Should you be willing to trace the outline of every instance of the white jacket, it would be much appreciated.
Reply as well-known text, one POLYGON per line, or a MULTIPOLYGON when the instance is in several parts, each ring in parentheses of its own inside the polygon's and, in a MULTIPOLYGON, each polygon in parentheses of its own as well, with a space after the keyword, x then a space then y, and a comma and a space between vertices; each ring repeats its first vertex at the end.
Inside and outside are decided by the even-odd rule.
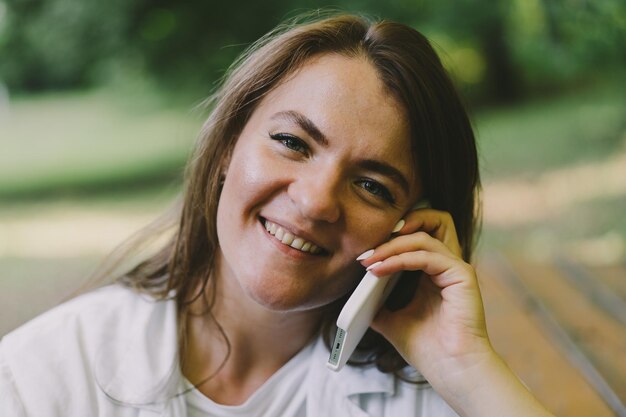
MULTIPOLYGON (((184 383, 178 367, 176 333, 176 307, 174 301, 156 301, 114 284, 86 294, 55 308, 5 336, 0 343, 0 417, 146 417, 151 416, 186 417, 185 396, 180 394, 184 383)), ((381 373, 374 368, 345 367, 339 374, 328 370, 325 365, 329 352, 320 339, 314 348, 309 376, 304 383, 309 384, 306 409, 308 417, 382 416, 389 417, 413 416, 436 417, 457 417, 453 410, 429 387, 421 387, 403 382, 388 374, 381 373)))

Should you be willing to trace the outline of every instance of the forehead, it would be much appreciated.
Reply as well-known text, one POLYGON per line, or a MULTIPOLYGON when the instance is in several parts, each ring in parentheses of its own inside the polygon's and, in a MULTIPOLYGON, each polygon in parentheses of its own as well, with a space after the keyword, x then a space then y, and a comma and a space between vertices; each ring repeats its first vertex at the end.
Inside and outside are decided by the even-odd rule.
POLYGON ((362 57, 349 58, 338 54, 327 54, 312 59, 291 75, 263 99, 251 118, 270 118, 275 113, 287 111, 296 111, 311 119, 330 141, 350 147, 356 151, 368 154, 363 156, 381 158, 393 161, 393 165, 402 170, 409 176, 413 175, 409 125, 404 107, 386 89, 373 65, 362 57))

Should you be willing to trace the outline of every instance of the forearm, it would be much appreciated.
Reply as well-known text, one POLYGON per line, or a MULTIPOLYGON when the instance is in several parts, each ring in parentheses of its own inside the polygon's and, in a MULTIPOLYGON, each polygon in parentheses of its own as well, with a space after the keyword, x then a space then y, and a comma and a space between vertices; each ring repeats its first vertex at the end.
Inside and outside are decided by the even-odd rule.
POLYGON ((527 389, 499 356, 494 351, 485 355, 477 362, 459 372, 451 373, 451 377, 434 381, 433 386, 446 401, 463 417, 498 417, 502 416, 513 417, 554 417, 554 415, 547 411, 527 389))

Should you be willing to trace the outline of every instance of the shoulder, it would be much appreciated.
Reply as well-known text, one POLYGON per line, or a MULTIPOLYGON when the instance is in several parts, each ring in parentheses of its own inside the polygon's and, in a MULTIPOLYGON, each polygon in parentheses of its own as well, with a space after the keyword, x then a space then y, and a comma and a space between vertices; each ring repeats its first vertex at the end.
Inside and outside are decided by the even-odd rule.
POLYGON ((15 380, 2 355, 0 355, 0 415, 4 416, 23 417, 25 416, 25 411, 23 407, 23 403, 15 387, 15 380))
POLYGON ((149 313, 157 305, 155 300, 120 285, 110 285, 79 296, 48 311, 8 334, 2 340, 5 350, 17 350, 23 353, 33 350, 45 349, 50 351, 61 347, 66 348, 72 343, 91 344, 100 340, 104 340, 116 333, 124 332, 126 327, 121 324, 130 325, 128 319, 134 316, 149 313))
POLYGON ((118 285, 112 285, 87 293, 54 308, 5 336, 0 343, 0 362, 4 362, 5 374, 11 376, 13 386, 24 404, 47 404, 51 407, 89 407, 110 396, 108 390, 121 391, 120 379, 137 382, 127 377, 126 373, 137 371, 137 366, 141 367, 142 378, 156 378, 160 370, 158 366, 148 369, 146 362, 165 362, 164 355, 171 361, 175 355, 176 337, 176 311, 174 301, 159 301, 118 285))

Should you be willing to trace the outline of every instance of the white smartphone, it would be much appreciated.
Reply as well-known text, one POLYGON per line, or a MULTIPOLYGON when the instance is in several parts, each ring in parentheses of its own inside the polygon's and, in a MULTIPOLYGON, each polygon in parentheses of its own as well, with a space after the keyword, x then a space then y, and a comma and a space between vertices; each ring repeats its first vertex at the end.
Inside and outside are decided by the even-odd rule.
MULTIPOLYGON (((396 284, 401 272, 387 276, 378 277, 368 270, 344 306, 337 319, 337 330, 327 365, 332 371, 340 371, 347 362, 370 325, 373 319, 384 303, 396 284)), ((429 208, 431 203, 425 199, 418 202, 412 209, 429 208)))
POLYGON ((370 325, 375 315, 380 309, 395 285, 400 273, 382 277, 375 276, 372 272, 368 271, 362 279, 344 306, 337 319, 337 330, 327 365, 332 371, 338 371, 342 369, 356 348, 358 344, 370 325))

